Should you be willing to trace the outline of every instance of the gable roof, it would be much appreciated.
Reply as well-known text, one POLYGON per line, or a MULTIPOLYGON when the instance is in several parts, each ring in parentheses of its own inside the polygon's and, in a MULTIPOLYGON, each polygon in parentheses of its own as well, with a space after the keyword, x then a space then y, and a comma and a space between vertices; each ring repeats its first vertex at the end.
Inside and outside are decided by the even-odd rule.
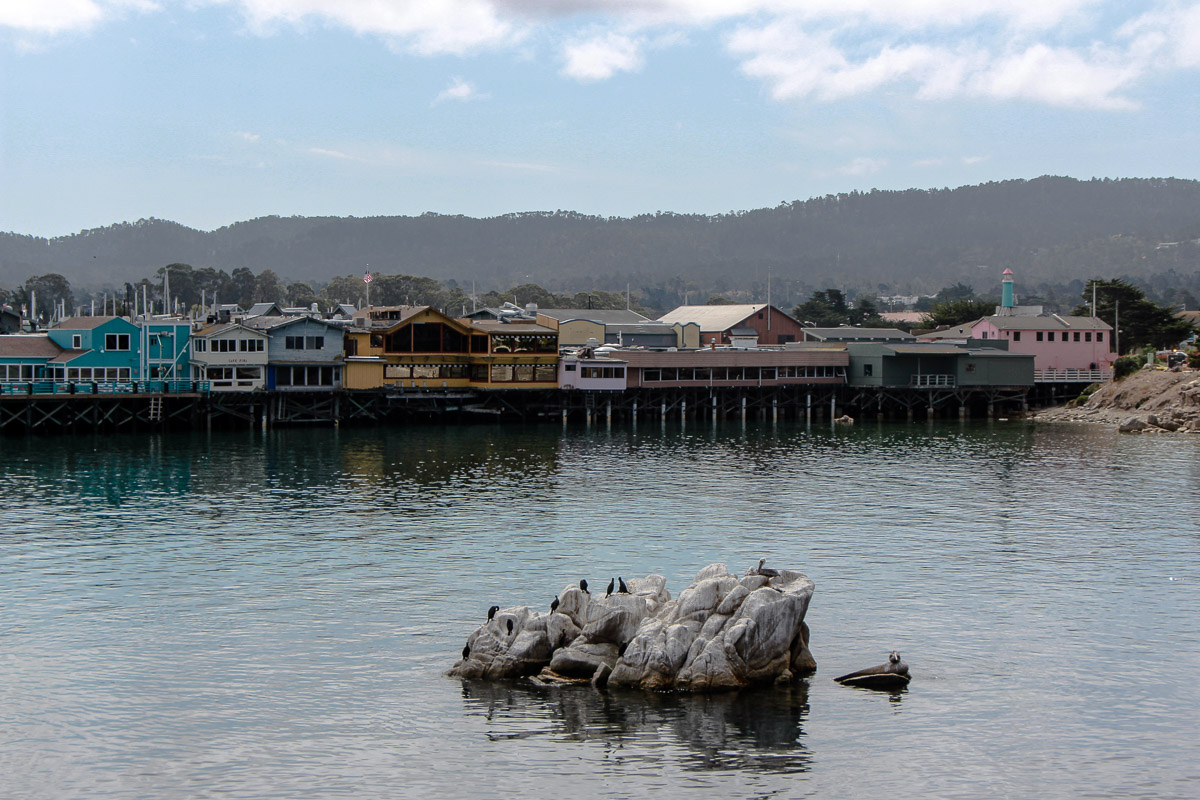
POLYGON ((0 358, 29 358, 33 359, 42 358, 51 359, 61 354, 64 350, 48 338, 47 334, 16 334, 0 336, 0 358))
POLYGON ((282 316, 284 312, 278 304, 271 302, 260 302, 252 305, 250 309, 245 312, 250 317, 267 315, 272 316, 282 316))
POLYGON ((343 330, 344 326, 331 324, 325 320, 304 315, 280 316, 264 316, 249 317, 241 321, 241 326, 258 330, 272 330, 305 321, 322 325, 339 330, 343 330))
POLYGON ((87 316, 69 317, 61 321, 52 327, 59 330, 92 330, 105 324, 115 319, 125 319, 122 317, 110 316, 87 316))
MULTIPOLYGON (((768 308, 768 304, 736 304, 734 305, 689 305, 681 306, 659 317, 659 321, 669 324, 680 323, 698 323, 702 333, 713 332, 721 332, 737 326, 752 316, 768 308)), ((793 317, 771 305, 771 313, 780 315, 796 323, 793 317)))
POLYGON ((626 309, 609 310, 593 309, 543 309, 539 308, 537 312, 560 322, 572 320, 585 320, 607 325, 616 324, 634 324, 648 322, 648 318, 637 312, 626 309))
POLYGON ((864 328, 848 326, 832 328, 804 328, 806 338, 811 337, 820 341, 914 341, 916 337, 903 331, 892 328, 864 328))
POLYGON ((982 318, 1001 330, 1111 330, 1111 326, 1098 317, 1074 316, 1062 316, 1055 314, 1037 316, 991 316, 982 318))

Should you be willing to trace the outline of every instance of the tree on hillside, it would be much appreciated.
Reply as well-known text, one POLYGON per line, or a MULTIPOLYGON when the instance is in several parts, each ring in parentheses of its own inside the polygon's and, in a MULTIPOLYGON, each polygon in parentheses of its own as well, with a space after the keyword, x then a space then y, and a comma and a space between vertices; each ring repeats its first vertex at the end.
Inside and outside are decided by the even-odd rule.
POLYGON ((230 276, 230 280, 222 290, 220 299, 222 303, 235 303, 247 309, 257 300, 256 295, 257 280, 253 272, 245 267, 240 267, 233 270, 230 276))
POLYGON ((1074 314, 1082 316, 1090 315, 1094 286, 1096 299, 1096 316, 1119 329, 1118 339, 1122 352, 1128 352, 1149 346, 1159 349, 1173 347, 1190 335, 1193 329, 1189 323, 1174 316, 1171 309, 1160 306, 1147 299, 1141 289, 1121 279, 1089 281, 1082 294, 1085 303, 1075 309, 1074 314))
POLYGON ((315 303, 320 306, 319 298, 310 285, 305 282, 296 282, 287 286, 286 293, 287 302, 293 307, 308 307, 315 303))
POLYGON ((825 289, 827 290, 814 291, 809 299, 796 307, 793 311, 793 316, 804 324, 811 324, 816 327, 836 327, 851 323, 851 311, 848 307, 843 292, 837 289, 825 289))
POLYGON ((714 295, 707 300, 706 305, 733 305, 737 302, 720 295, 714 295))
POLYGON ((335 277, 323 288, 320 295, 324 304, 328 307, 343 303, 357 306, 361 302, 365 304, 366 286, 361 276, 347 275, 335 277))
POLYGON ((178 299, 184 308, 189 308, 193 305, 199 303, 199 291, 196 287, 196 274, 190 265, 182 263, 173 263, 160 268, 156 274, 160 287, 165 274, 168 278, 171 297, 166 299, 169 307, 173 308, 174 300, 178 299))
POLYGON ((286 291, 274 270, 265 269, 255 278, 253 302, 281 303, 285 301, 286 291))
POLYGON ((929 328, 950 327, 974 321, 994 313, 996 304, 985 300, 957 299, 935 301, 932 306, 923 316, 921 326, 929 328))
POLYGON ((63 275, 56 273, 49 273, 41 276, 32 276, 26 280, 21 288, 22 296, 21 301, 29 306, 31 294, 35 294, 38 316, 42 320, 49 319, 53 308, 61 301, 65 301, 68 314, 72 314, 74 302, 70 283, 63 275))

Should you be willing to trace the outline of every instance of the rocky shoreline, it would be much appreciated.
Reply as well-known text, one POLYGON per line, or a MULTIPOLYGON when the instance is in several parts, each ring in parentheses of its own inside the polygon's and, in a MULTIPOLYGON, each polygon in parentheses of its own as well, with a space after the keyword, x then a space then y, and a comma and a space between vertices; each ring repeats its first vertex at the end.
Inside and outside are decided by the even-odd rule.
POLYGON ((1082 401, 1077 399, 1065 405, 1037 411, 1030 418, 1039 422, 1097 423, 1118 426, 1123 433, 1200 433, 1200 371, 1184 368, 1168 370, 1146 368, 1121 380, 1099 386, 1082 401))

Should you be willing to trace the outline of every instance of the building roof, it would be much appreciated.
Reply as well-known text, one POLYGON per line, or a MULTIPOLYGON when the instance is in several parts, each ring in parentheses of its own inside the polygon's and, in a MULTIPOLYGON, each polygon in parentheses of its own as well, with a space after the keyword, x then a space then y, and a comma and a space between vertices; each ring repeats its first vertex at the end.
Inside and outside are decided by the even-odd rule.
POLYGON ((42 358, 51 359, 63 352, 62 348, 49 339, 45 333, 40 334, 13 334, 0 336, 0 358, 42 358))
POLYGON ((558 335, 556 330, 532 323, 506 323, 498 321, 486 321, 476 320, 471 322, 471 328, 476 331, 489 333, 526 334, 558 335))
POLYGON ((824 341, 912 341, 916 338, 908 333, 892 328, 873 328, 846 326, 842 326, 834 328, 804 328, 805 335, 824 341))
POLYGON ((67 330, 91 330, 101 326, 110 321, 119 317, 111 316, 87 316, 69 317, 52 326, 56 329, 67 330))
POLYGON ((919 334, 917 338, 922 340, 931 339, 937 340, 946 339, 958 339, 965 340, 972 337, 972 329, 980 320, 975 321, 939 330, 934 330, 919 334))
POLYGON ((613 310, 589 309, 543 309, 539 308, 536 312, 561 322, 572 320, 586 320, 606 325, 643 323, 650 321, 647 317, 634 311, 625 309, 613 310))
POLYGON ((667 335, 676 336, 676 331, 671 325, 650 321, 642 323, 616 324, 606 324, 606 331, 624 334, 650 334, 667 335))
POLYGON ((205 327, 192 331, 192 338, 202 337, 206 338, 225 333, 237 330, 241 330, 265 336, 267 335, 265 331, 251 328, 242 323, 232 322, 222 322, 204 326, 205 327))
POLYGON ((300 322, 312 322, 321 324, 331 328, 343 329, 342 326, 334 325, 322 319, 312 317, 305 315, 292 315, 290 316, 261 316, 245 318, 241 323, 244 327, 262 330, 271 330, 300 322))
POLYGON ((278 304, 271 302, 260 302, 252 305, 246 312, 247 316, 251 317, 264 315, 281 316, 284 312, 278 304))
POLYGON ((89 352, 84 350, 63 350, 47 363, 67 363, 89 352))
MULTIPOLYGON (((768 308, 767 304, 736 304, 732 305, 690 305, 680 306, 660 317, 659 321, 669 324, 693 322, 699 324, 701 332, 721 332, 737 326, 753 315, 768 308)), ((795 322, 791 316, 773 306, 771 314, 779 314, 786 318, 795 322)))
POLYGON ((1000 330, 1057 330, 1061 329, 1080 330, 1111 330, 1111 326, 1098 317, 1074 316, 1062 316, 1055 314, 1039 316, 992 316, 984 318, 1000 330))

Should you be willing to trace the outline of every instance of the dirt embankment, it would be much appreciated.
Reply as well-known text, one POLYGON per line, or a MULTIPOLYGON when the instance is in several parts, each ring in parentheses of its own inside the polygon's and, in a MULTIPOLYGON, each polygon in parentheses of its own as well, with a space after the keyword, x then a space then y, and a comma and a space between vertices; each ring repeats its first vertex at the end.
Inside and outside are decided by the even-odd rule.
POLYGON ((1122 430, 1154 432, 1173 432, 1200 433, 1200 372, 1184 368, 1177 371, 1144 369, 1119 381, 1104 384, 1083 403, 1066 405, 1039 411, 1033 416, 1037 421, 1058 422, 1088 422, 1120 425, 1122 430))

